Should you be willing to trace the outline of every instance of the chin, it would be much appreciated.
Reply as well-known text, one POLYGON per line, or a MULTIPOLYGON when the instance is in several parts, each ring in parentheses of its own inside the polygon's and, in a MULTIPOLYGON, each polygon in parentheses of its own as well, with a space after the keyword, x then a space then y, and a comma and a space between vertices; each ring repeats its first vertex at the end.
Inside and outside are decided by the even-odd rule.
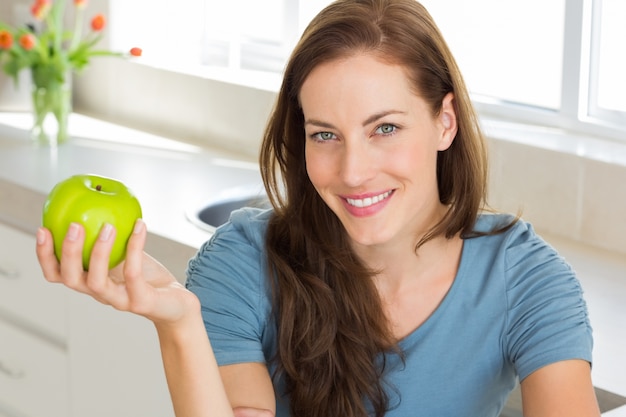
POLYGON ((391 236, 386 233, 382 233, 375 230, 362 230, 365 228, 361 227, 360 230, 352 230, 348 229, 348 235, 353 243, 360 246, 369 247, 378 246, 383 245, 391 241, 391 236))

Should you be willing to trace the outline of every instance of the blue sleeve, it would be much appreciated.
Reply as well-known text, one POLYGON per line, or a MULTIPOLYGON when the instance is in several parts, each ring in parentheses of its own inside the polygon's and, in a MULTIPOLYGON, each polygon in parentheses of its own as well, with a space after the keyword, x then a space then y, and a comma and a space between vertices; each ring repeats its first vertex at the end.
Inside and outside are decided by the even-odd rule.
POLYGON ((519 222, 510 235, 507 243, 506 264, 508 313, 507 321, 508 329, 506 340, 509 358, 515 365, 520 381, 539 368, 559 361, 571 359, 582 359, 591 363, 592 343, 592 333, 581 287, 572 269, 551 247, 535 234, 530 225, 519 222))
POLYGON ((204 323, 219 365, 247 362, 265 362, 262 346, 262 338, 268 315, 269 305, 265 282, 265 262, 258 243, 248 235, 245 225, 235 222, 226 224, 218 229, 208 242, 203 245, 196 256, 188 264, 186 287, 200 299, 204 323))

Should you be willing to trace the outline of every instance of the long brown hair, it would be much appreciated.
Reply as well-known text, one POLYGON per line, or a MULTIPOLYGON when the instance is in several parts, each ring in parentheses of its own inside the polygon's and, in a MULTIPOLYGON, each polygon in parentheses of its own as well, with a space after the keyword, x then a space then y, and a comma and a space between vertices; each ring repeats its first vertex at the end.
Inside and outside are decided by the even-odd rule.
POLYGON ((284 377, 293 417, 362 416, 370 414, 383 416, 388 407, 384 374, 384 353, 397 350, 370 271, 351 249, 347 235, 339 220, 318 195, 307 175, 305 163, 304 117, 299 102, 299 90, 312 69, 322 63, 357 53, 373 53, 380 58, 404 66, 416 92, 429 104, 433 115, 439 114, 444 96, 453 92, 458 131, 452 146, 438 155, 437 174, 440 201, 448 206, 447 214, 415 247, 437 236, 469 236, 485 199, 487 172, 484 140, 459 69, 437 27, 424 7, 414 0, 339 0, 328 6, 309 24, 286 66, 283 83, 265 133, 260 156, 263 180, 275 210, 267 232, 267 249, 274 287, 274 303, 278 329, 277 370, 284 377))

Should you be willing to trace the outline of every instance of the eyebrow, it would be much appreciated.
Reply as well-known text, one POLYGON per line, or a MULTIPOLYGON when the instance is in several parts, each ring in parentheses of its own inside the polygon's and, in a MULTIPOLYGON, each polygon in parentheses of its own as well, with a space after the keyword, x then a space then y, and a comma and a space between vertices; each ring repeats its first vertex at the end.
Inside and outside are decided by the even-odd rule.
MULTIPOLYGON (((406 114, 406 112, 397 110, 388 110, 373 114, 363 121, 362 125, 366 126, 382 118, 392 114, 406 114)), ((306 119, 304 125, 314 125, 319 127, 330 128, 336 128, 332 124, 316 119, 306 119)))

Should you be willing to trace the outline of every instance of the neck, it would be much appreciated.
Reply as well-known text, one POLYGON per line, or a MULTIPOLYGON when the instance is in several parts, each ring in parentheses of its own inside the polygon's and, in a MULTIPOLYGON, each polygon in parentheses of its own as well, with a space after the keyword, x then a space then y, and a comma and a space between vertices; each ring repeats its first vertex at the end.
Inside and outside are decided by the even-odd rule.
POLYGON ((357 255, 372 269, 376 271, 382 271, 391 269, 420 260, 419 258, 428 258, 423 254, 432 250, 447 239, 442 236, 436 236, 417 248, 418 243, 442 220, 448 209, 446 205, 438 204, 429 210, 420 219, 414 220, 421 225, 410 232, 407 227, 407 232, 397 236, 393 239, 385 243, 374 245, 361 245, 354 243, 353 248, 357 255))

